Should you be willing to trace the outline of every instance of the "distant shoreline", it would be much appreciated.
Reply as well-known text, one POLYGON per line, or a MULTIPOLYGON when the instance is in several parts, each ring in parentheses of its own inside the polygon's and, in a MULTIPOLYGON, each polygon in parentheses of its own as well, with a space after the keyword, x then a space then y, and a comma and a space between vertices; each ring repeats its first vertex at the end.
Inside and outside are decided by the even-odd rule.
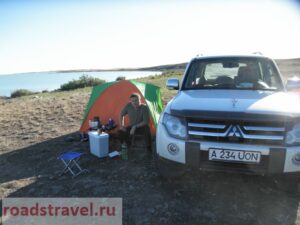
POLYGON ((118 78, 135 79, 152 75, 157 75, 163 73, 160 71, 129 71, 125 70, 113 71, 99 71, 97 72, 93 70, 88 71, 86 70, 82 71, 76 70, 76 72, 72 71, 57 72, 44 72, 26 73, 6 75, 1 75, 0 78, 1 87, 0 88, 0 96, 9 96, 15 91, 21 89, 25 89, 33 92, 50 91, 58 89, 63 85, 71 81, 78 80, 83 76, 86 76, 96 78, 103 80, 107 82, 114 81, 118 78))
POLYGON ((160 72, 170 70, 184 69, 186 67, 187 63, 181 63, 177 64, 172 64, 156 66, 149 67, 133 68, 125 68, 105 69, 77 69, 63 70, 43 71, 23 72, 14 73, 10 73, 4 74, 6 73, 1 73, 0 76, 5 75, 25 74, 32 73, 58 73, 85 72, 110 72, 129 71, 156 71, 160 72))
POLYGON ((149 69, 141 68, 139 69, 102 69, 89 69, 71 70, 62 70, 50 71, 46 71, 24 72, 16 73, 0 74, 0 76, 6 76, 23 74, 27 74, 42 73, 82 73, 89 72, 87 73, 94 72, 131 72, 138 71, 155 72, 162 72, 161 70, 155 69, 156 70, 152 69, 151 70, 149 69))
MULTIPOLYGON (((161 71, 159 72, 174 70, 181 70, 186 68, 187 62, 183 62, 185 63, 171 64, 167 64, 163 65, 146 67, 136 68, 125 68, 105 69, 80 69, 60 70, 48 71, 28 72, 14 73, 4 74, 0 74, 0 76, 5 75, 19 74, 36 73, 58 73, 83 72, 81 73, 88 72, 108 72, 129 71, 161 71)), ((279 67, 281 67, 283 72, 287 72, 284 67, 296 66, 295 67, 296 73, 299 74, 300 72, 299 73, 300 58, 291 58, 289 59, 275 59, 275 60, 279 67)), ((289 75, 291 74, 287 74, 285 75, 289 75)))
POLYGON ((126 68, 122 69, 88 69, 72 70, 61 70, 53 71, 49 71, 47 72, 61 73, 78 72, 111 72, 128 71, 149 71, 149 69, 147 68, 131 68, 127 69, 126 68))

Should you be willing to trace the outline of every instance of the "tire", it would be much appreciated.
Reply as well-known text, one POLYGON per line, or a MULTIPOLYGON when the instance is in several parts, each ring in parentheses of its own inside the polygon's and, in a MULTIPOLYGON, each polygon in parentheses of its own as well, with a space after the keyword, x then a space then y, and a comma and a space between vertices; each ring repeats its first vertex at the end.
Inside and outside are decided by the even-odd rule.
POLYGON ((186 167, 182 164, 170 161, 162 158, 157 154, 156 148, 156 144, 157 143, 153 142, 153 151, 152 149, 153 154, 153 158, 155 166, 155 167, 161 176, 166 179, 171 179, 178 178, 184 175, 186 170, 186 167))

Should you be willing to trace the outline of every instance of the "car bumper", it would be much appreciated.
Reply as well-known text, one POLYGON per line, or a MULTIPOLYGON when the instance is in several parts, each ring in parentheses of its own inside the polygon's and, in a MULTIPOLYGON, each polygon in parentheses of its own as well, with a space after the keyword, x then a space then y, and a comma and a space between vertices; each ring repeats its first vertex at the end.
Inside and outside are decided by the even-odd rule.
POLYGON ((300 146, 287 147, 283 146, 252 145, 248 144, 212 142, 180 140, 169 136, 164 127, 161 123, 158 127, 156 139, 156 148, 159 156, 165 159, 202 169, 216 170, 234 172, 256 173, 265 174, 278 174, 296 172, 300 172, 300 163, 295 162, 295 157, 300 154, 300 146), (259 163, 229 162, 227 161, 213 161, 209 160, 209 148, 222 149, 227 149, 241 151, 251 151, 260 152, 261 156, 261 159, 259 163), (177 146, 178 150, 176 153, 168 151, 170 144, 177 146))

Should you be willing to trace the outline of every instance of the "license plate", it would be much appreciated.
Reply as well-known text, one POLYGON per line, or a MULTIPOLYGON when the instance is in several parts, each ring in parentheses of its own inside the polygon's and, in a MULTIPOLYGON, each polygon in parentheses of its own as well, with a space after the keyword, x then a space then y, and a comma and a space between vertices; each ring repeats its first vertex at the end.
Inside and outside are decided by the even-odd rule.
POLYGON ((261 154, 260 152, 252 151, 241 151, 237 150, 219 149, 215 149, 211 148, 210 150, 209 148, 209 160, 229 161, 238 162, 255 163, 259 163, 261 158, 261 154))

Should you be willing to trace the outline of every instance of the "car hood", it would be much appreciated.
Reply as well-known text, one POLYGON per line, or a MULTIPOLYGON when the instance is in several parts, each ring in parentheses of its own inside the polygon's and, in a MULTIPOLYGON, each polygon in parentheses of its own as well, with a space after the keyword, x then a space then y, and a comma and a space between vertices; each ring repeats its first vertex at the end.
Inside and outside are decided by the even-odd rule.
POLYGON ((293 93, 255 90, 188 90, 186 91, 180 91, 178 95, 170 102, 169 109, 172 111, 204 111, 227 112, 237 112, 261 114, 268 114, 296 116, 300 116, 300 100, 299 96, 293 93))

